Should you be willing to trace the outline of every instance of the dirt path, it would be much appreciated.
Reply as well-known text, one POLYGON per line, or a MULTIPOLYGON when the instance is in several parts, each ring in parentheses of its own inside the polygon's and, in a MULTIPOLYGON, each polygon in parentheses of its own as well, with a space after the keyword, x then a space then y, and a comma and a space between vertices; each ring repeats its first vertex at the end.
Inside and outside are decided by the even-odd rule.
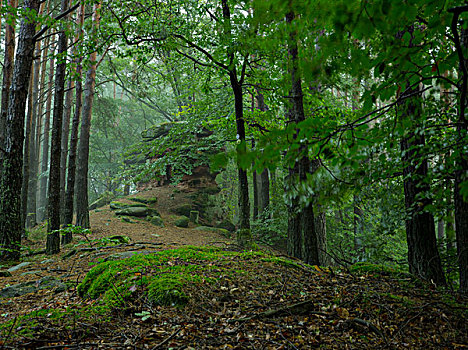
MULTIPOLYGON (((58 255, 48 256, 42 253, 26 256, 22 261, 30 264, 10 273, 10 277, 0 277, 0 290, 8 286, 30 282, 38 283, 42 278, 55 277, 68 284, 76 286, 84 277, 88 270, 98 262, 114 254, 147 253, 187 245, 212 245, 221 246, 231 244, 231 240, 219 233, 211 231, 197 230, 191 222, 188 228, 174 227, 174 221, 178 218, 170 210, 174 207, 189 203, 189 197, 190 193, 175 191, 173 187, 160 187, 132 195, 118 201, 132 203, 130 199, 137 196, 141 198, 158 198, 158 203, 149 206, 159 211, 164 223, 164 227, 155 226, 143 219, 132 219, 133 223, 123 222, 108 205, 90 212, 91 234, 84 236, 74 237, 73 243, 63 248, 58 255), (131 242, 110 246, 101 246, 106 241, 102 238, 114 235, 121 235, 129 238, 131 242)), ((4 322, 10 319, 29 312, 49 308, 66 308, 69 302, 79 300, 74 294, 74 287, 69 290, 57 293, 49 289, 45 289, 17 297, 0 299, 0 322, 4 322)), ((45 241, 25 241, 24 245, 30 249, 37 250, 44 249, 45 241)), ((5 270, 8 266, 0 268, 0 270, 5 270)))

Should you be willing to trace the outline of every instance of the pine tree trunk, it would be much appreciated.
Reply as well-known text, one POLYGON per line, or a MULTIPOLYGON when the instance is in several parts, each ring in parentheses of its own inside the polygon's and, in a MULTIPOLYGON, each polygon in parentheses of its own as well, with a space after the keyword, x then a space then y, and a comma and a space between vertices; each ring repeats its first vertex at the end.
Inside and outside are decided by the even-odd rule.
POLYGON ((60 172, 60 197, 61 219, 61 223, 64 223, 65 211, 65 202, 66 182, 67 160, 68 155, 69 143, 70 123, 72 106, 73 98, 74 82, 71 77, 68 82, 64 108, 64 116, 62 132, 61 149, 60 172))
MULTIPOLYGON (((66 32, 62 30, 59 34, 57 56, 57 61, 55 78, 54 99, 53 119, 51 145, 49 176, 48 205, 48 218, 46 250, 46 254, 57 254, 60 250, 60 232, 59 234, 61 213, 60 206, 60 173, 62 129, 64 106, 66 63, 67 46, 68 42, 66 32)), ((61 12, 67 12, 69 0, 61 0, 61 12)))
POLYGON ((23 157, 23 145, 26 102, 34 52, 35 43, 34 39, 36 23, 34 17, 38 13, 40 0, 24 0, 23 7, 26 13, 30 13, 32 17, 23 19, 20 28, 16 57, 9 98, 5 132, 5 145, 2 174, 0 180, 0 211, 0 260, 17 260, 20 256, 21 237, 24 229, 21 223, 21 201, 19 195, 22 184, 22 173, 17 169, 22 169, 23 157))
MULTIPOLYGON (((3 163, 2 160, 4 155, 5 143, 5 135, 10 88, 13 74, 14 62, 15 38, 15 19, 13 15, 9 19, 12 21, 11 25, 6 24, 5 31, 5 51, 3 65, 3 73, 2 86, 1 99, 0 122, 0 175, 1 175, 3 163)), ((8 5, 15 9, 17 5, 17 0, 8 0, 8 5)))
MULTIPOLYGON (((82 67, 82 61, 81 57, 75 58, 76 68, 76 81, 75 104, 75 109, 73 118, 70 138, 70 142, 68 162, 68 168, 67 187, 65 197, 64 226, 72 225, 74 203, 76 168, 76 163, 79 126, 82 108, 82 67)), ((76 21, 77 25, 77 30, 75 38, 75 42, 77 42, 82 32, 84 17, 84 5, 82 5, 78 8, 76 21)), ((72 238, 71 233, 67 232, 63 237, 62 243, 65 244, 71 242, 72 238)), ((76 53, 75 48, 72 52, 76 53)))
POLYGON ((43 131, 42 154, 41 167, 40 184, 38 200, 39 207, 38 210, 38 220, 41 222, 46 219, 47 197, 48 176, 47 174, 49 163, 49 144, 50 122, 50 118, 52 102, 52 91, 55 67, 55 49, 51 49, 52 55, 49 64, 49 73, 48 90, 44 120, 43 131))
MULTIPOLYGON (((80 136, 78 151, 78 165, 76 177, 76 189, 77 187, 76 200, 77 218, 76 225, 85 228, 90 228, 88 205, 88 179, 89 145, 90 130, 95 86, 96 64, 97 53, 93 52, 90 56, 91 65, 87 72, 86 77, 84 91, 83 111, 80 136)), ((100 16, 99 15, 101 4, 99 3, 94 6, 94 17, 93 19, 95 31, 98 29, 100 16)))
POLYGON ((32 121, 31 134, 30 149, 29 153, 30 157, 29 167, 30 171, 29 176, 29 187, 27 197, 27 206, 26 227, 30 228, 36 225, 36 203, 38 162, 37 131, 39 123, 38 121, 39 117, 38 114, 40 74, 42 52, 41 47, 41 43, 40 41, 36 43, 36 60, 34 63, 34 70, 33 72, 34 78, 32 94, 32 121))
MULTIPOLYGON (((29 85, 27 109, 26 126, 24 145, 23 156, 22 182, 21 197, 21 203, 22 213, 21 217, 22 227, 24 228, 26 227, 27 205, 28 193, 29 189, 30 159, 30 149, 32 130, 32 123, 33 115, 32 108, 33 104, 32 97, 34 75, 32 71, 31 74, 29 85)), ((26 234, 26 231, 23 233, 26 234)))

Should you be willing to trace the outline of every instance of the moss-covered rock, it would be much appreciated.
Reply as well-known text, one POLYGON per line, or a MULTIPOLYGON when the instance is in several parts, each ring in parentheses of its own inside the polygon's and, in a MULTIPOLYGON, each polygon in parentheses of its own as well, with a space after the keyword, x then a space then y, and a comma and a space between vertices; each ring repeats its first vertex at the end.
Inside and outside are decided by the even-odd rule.
POLYGON ((181 205, 170 210, 174 213, 176 214, 181 215, 188 217, 190 216, 190 212, 192 211, 192 206, 189 204, 183 204, 185 205, 181 205))
POLYGON ((158 200, 157 197, 146 198, 140 197, 132 197, 134 198, 129 198, 129 200, 140 203, 147 204, 153 204, 157 203, 158 200))
POLYGON ((147 207, 143 206, 140 206, 136 207, 129 207, 121 209, 116 211, 116 215, 130 216, 137 217, 145 217, 150 213, 150 209, 147 207))
POLYGON ((187 228, 189 225, 189 218, 185 216, 181 216, 181 217, 177 219, 174 223, 175 226, 183 228, 187 228))
POLYGON ((153 216, 148 218, 151 223, 152 224, 159 227, 164 227, 164 223, 161 217, 159 216, 153 216))
POLYGON ((223 220, 216 225, 217 228, 221 228, 226 230, 230 232, 234 232, 236 228, 234 224, 230 221, 226 219, 224 220, 223 220))

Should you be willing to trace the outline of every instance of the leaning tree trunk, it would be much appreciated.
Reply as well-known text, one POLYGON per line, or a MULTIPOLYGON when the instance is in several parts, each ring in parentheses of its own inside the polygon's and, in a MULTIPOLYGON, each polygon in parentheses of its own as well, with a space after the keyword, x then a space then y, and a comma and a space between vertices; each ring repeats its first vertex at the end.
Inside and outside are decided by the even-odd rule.
POLYGON ((9 98, 5 132, 5 145, 3 161, 3 167, 0 182, 0 260, 17 260, 20 256, 21 237, 24 229, 21 224, 21 202, 19 194, 22 186, 22 173, 17 169, 22 169, 23 157, 24 122, 27 96, 35 45, 34 37, 36 24, 35 17, 38 11, 40 0, 24 0, 23 5, 27 17, 22 21, 19 34, 17 51, 9 98))
MULTIPOLYGON (((83 113, 82 118, 80 137, 78 149, 78 165, 76 179, 76 186, 77 190, 76 197, 76 204, 77 216, 76 225, 85 228, 90 228, 88 205, 88 178, 89 146, 90 130, 95 87, 96 63, 97 53, 93 52, 90 56, 91 65, 87 72, 86 77, 84 91, 83 113)), ((100 15, 99 15, 101 4, 99 3, 94 6, 94 16, 93 20, 94 24, 95 31, 99 25, 100 15)))
MULTIPOLYGON (((11 24, 6 23, 5 32, 5 51, 3 65, 3 76, 1 98, 0 123, 0 176, 2 171, 2 163, 4 146, 7 115, 10 87, 13 74, 14 62, 15 38, 15 17, 10 15, 11 24)), ((8 5, 12 7, 12 9, 16 8, 16 0, 9 0, 8 5)))
MULTIPOLYGON (((66 34, 64 30, 59 33, 57 56, 57 61, 55 79, 53 121, 51 143, 51 149, 49 175, 48 206, 48 218, 46 250, 46 254, 57 254, 60 250, 60 232, 59 234, 61 213, 60 206, 60 174, 62 127, 64 103, 67 46, 68 42, 66 34)), ((61 0, 61 13, 67 12, 69 0, 61 0)))

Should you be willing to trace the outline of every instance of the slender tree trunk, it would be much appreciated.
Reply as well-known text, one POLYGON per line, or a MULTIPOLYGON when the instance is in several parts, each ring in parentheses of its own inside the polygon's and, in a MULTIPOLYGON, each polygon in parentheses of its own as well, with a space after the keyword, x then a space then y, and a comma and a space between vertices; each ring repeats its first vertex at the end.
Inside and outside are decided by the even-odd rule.
POLYGON ((29 185, 27 197, 27 206, 26 227, 28 228, 33 227, 36 223, 36 195, 37 189, 38 155, 37 129, 39 124, 38 119, 38 114, 40 74, 42 52, 41 47, 41 43, 40 41, 36 43, 36 60, 34 63, 34 72, 33 70, 34 80, 32 94, 32 116, 31 135, 29 157, 30 155, 29 170, 30 168, 29 179, 29 185))
POLYGON ((0 260, 17 260, 20 256, 21 237, 24 229, 21 223, 21 201, 19 195, 22 184, 22 172, 17 170, 22 168, 23 154, 24 122, 27 96, 35 45, 34 39, 36 23, 34 17, 38 13, 40 0, 24 0, 23 5, 26 14, 30 14, 32 18, 25 17, 22 21, 19 34, 17 51, 9 98, 5 132, 5 145, 3 161, 3 167, 0 182, 0 260))
MULTIPOLYGON (((3 64, 3 71, 2 88, 1 99, 0 122, 0 175, 2 171, 5 144, 5 136, 7 116, 10 88, 13 74, 14 62, 15 38, 15 17, 10 15, 11 25, 7 23, 5 27, 5 52, 3 64)), ((17 5, 17 0, 9 0, 8 5, 15 9, 17 5)))
MULTIPOLYGON (((240 220, 239 225, 239 229, 237 235, 237 243, 242 246, 250 245, 252 239, 250 225, 250 208, 249 191, 247 171, 242 168, 240 164, 240 158, 246 151, 246 141, 243 102, 243 91, 242 84, 239 80, 234 60, 235 58, 234 49, 231 47, 227 47, 227 55, 230 62, 228 70, 232 90, 234 95, 237 139, 239 140, 237 151, 238 182, 239 186, 238 194, 239 216, 240 220)), ((230 9, 227 0, 221 0, 224 24, 224 35, 230 40, 232 36, 231 29, 231 18, 230 9)))
MULTIPOLYGON (((315 220, 312 200, 306 206, 301 205, 299 198, 300 194, 296 193, 289 204, 288 213, 288 253, 293 256, 303 259, 305 262, 316 265, 320 264, 319 258, 318 241, 315 229, 315 220), (302 253, 299 252, 303 249, 302 253)), ((298 67, 298 58, 297 35, 295 31, 291 29, 288 42, 289 69, 291 77, 292 86, 290 94, 290 107, 289 109, 290 121, 297 124, 305 120, 305 116, 303 104, 303 100, 302 83, 298 67)), ((311 168, 311 163, 307 155, 307 145, 300 145, 299 151, 302 157, 290 171, 289 178, 289 190, 293 190, 297 185, 306 181, 311 168)), ((289 27, 295 18, 295 14, 291 11, 286 16, 286 21, 289 27)))
MULTIPOLYGON (((259 175, 257 173, 257 181, 258 201, 257 206, 258 204, 258 211, 259 215, 264 216, 265 210, 269 207, 270 201, 270 184, 269 173, 268 169, 264 169, 259 175)), ((264 112, 268 110, 268 108, 264 101, 264 97, 257 89, 256 94, 257 107, 260 111, 264 112)))
POLYGON ((60 198, 61 218, 61 222, 64 223, 65 209, 65 203, 66 181, 67 161, 69 145, 69 141, 70 123, 72 106, 73 98, 74 82, 71 77, 68 82, 67 90, 65 99, 64 112, 64 116, 62 132, 61 149, 60 174, 60 198))
MULTIPOLYGON (((57 61, 55 79, 53 119, 51 146, 50 164, 49 173, 48 206, 48 223, 47 230, 48 232, 46 246, 46 253, 50 255, 60 252, 60 233, 59 235, 61 213, 60 206, 60 173, 62 129, 64 106, 66 63, 67 46, 68 42, 66 34, 64 30, 59 33, 57 56, 57 61)), ((61 13, 67 11, 69 0, 61 0, 61 13)))
MULTIPOLYGON (((64 226, 71 225, 73 218, 74 197, 75 189, 76 167, 76 163, 79 126, 82 108, 82 91, 83 93, 81 77, 82 79, 82 60, 80 56, 75 59, 76 69, 76 79, 75 108, 71 131, 68 164, 68 169, 67 186, 65 198, 64 226)), ((77 25, 77 30, 75 38, 75 42, 77 42, 81 36, 84 18, 84 5, 82 5, 78 8, 76 21, 77 25)), ((71 233, 67 232, 63 237, 62 243, 65 244, 71 242, 72 238, 71 233)), ((74 54, 77 52, 74 49, 74 54)))
POLYGON ((49 73, 48 90, 44 120, 43 135, 42 154, 41 167, 40 184, 38 201, 39 205, 38 212, 38 220, 41 222, 45 220, 46 216, 47 198, 47 194, 48 176, 47 174, 49 162, 49 142, 50 122, 50 118, 52 102, 52 91, 55 67, 55 58, 54 60, 55 52, 54 54, 55 49, 52 49, 52 55, 49 64, 49 73))
MULTIPOLYGON (((257 182, 258 182, 257 176, 257 172, 254 170, 252 173, 253 193, 253 220, 257 220, 259 212, 258 207, 259 205, 258 200, 259 202, 258 195, 258 186, 257 182)), ((256 148, 255 147, 255 142, 253 138, 252 140, 252 149, 256 148)))
MULTIPOLYGON (((32 110, 33 103, 32 99, 32 95, 34 80, 34 72, 31 72, 28 95, 28 104, 26 122, 26 127, 24 144, 23 157, 23 165, 22 174, 23 178, 22 180, 21 199, 22 217, 21 215, 22 227, 25 228, 27 212, 27 203, 29 187, 30 161, 30 149, 32 130, 33 113, 32 110)), ((23 233, 26 234, 26 231, 23 233)))
MULTIPOLYGON (((80 136, 78 151, 78 165, 76 179, 77 191, 76 195, 77 217, 76 225, 86 228, 90 228, 88 205, 88 173, 89 151, 89 143, 91 120, 95 86, 96 64, 97 53, 93 52, 90 56, 91 65, 87 72, 85 81, 83 111, 80 136)), ((99 3, 94 6, 94 17, 93 19, 95 31, 99 25, 101 4, 99 3)))

